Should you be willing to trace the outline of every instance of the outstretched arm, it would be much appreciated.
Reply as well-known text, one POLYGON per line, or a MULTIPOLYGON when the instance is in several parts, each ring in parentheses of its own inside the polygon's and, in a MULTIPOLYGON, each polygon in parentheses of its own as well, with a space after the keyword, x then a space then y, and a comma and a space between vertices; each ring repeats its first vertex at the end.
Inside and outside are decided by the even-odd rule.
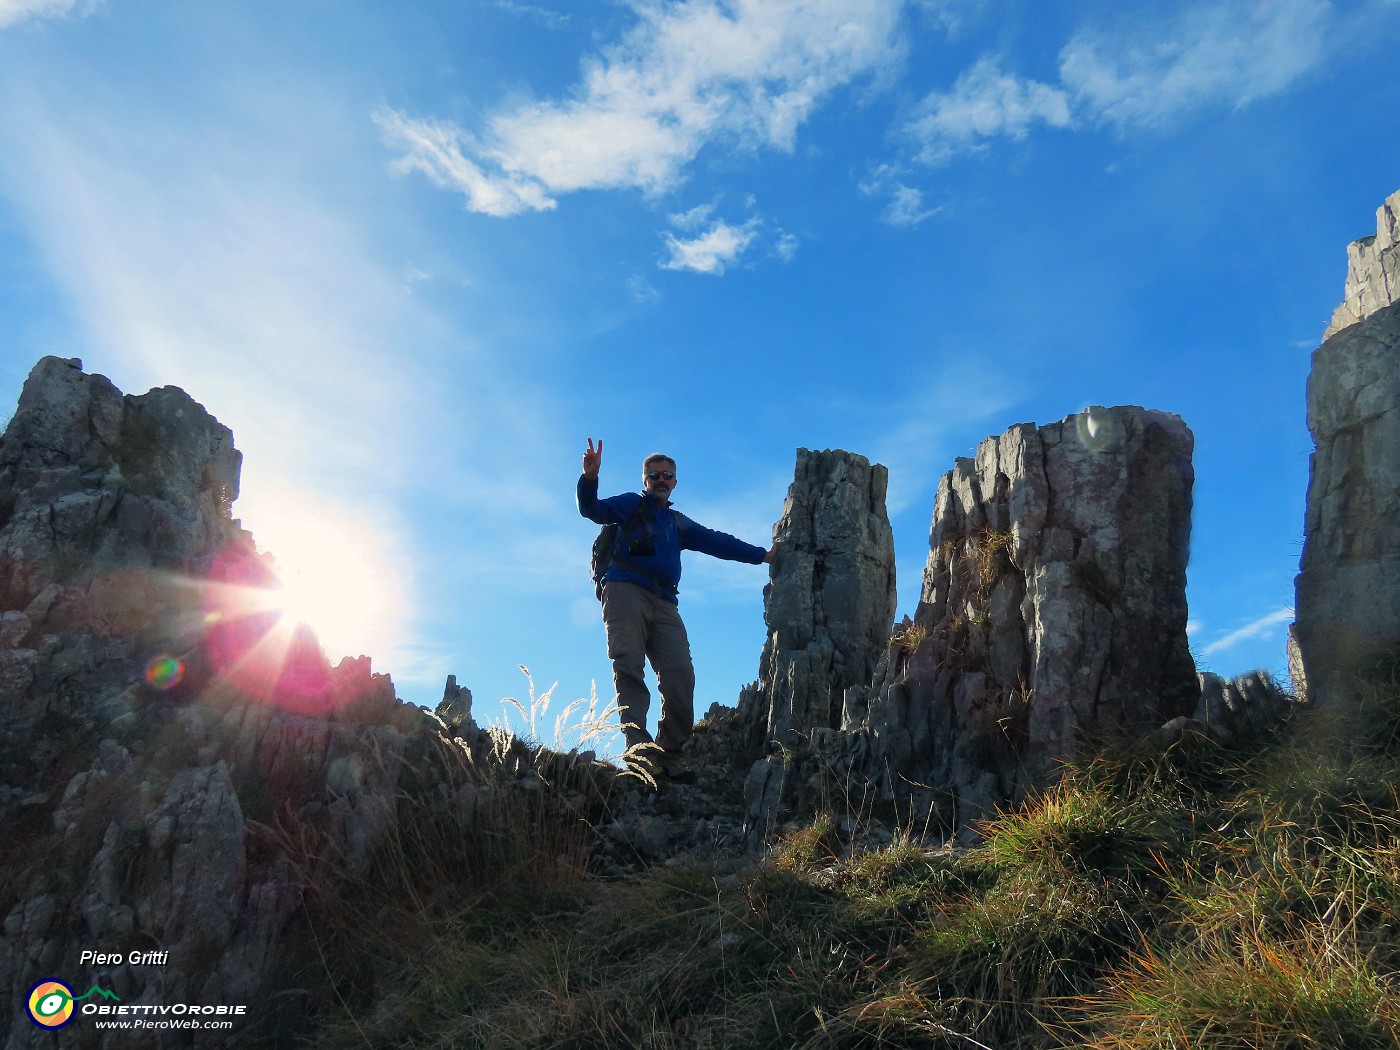
POLYGON ((761 547, 747 543, 729 534, 707 528, 685 517, 682 525, 680 537, 682 549, 693 550, 723 559, 753 564, 771 563, 777 554, 777 542, 767 552, 761 547))

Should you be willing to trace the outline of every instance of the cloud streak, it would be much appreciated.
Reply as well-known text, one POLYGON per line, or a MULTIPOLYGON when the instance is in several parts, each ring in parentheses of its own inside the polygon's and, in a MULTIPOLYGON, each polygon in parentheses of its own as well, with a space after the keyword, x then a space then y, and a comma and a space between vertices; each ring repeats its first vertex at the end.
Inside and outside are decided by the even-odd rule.
POLYGON ((412 118, 390 108, 381 108, 372 115, 388 146, 400 152, 392 168, 401 173, 420 172, 440 188, 462 192, 469 210, 499 217, 507 217, 527 211, 551 210, 556 204, 539 183, 525 178, 489 174, 466 155, 470 147, 466 134, 453 124, 412 118))
POLYGON ((1279 626, 1292 621, 1296 615, 1292 606, 1280 608, 1255 620, 1244 626, 1203 647, 1201 651, 1202 655, 1208 657, 1213 656, 1245 641, 1266 636, 1279 626))

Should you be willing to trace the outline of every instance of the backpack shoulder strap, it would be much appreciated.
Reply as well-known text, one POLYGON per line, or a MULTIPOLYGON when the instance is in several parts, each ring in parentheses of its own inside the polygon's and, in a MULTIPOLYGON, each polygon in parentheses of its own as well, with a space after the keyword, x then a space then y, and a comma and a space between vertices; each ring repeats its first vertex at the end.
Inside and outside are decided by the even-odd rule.
MULTIPOLYGON (((607 562, 603 572, 610 567, 615 566, 644 577, 649 581, 656 592, 674 597, 678 592, 676 586, 656 573, 629 560, 617 557, 616 549, 623 535, 629 531, 636 520, 640 518, 649 536, 653 534, 651 524, 643 512, 646 506, 646 498, 644 495, 626 522, 617 527, 607 562)), ((684 517, 677 511, 670 509, 679 534, 684 517)), ((601 572, 597 586, 601 598, 601 572)))

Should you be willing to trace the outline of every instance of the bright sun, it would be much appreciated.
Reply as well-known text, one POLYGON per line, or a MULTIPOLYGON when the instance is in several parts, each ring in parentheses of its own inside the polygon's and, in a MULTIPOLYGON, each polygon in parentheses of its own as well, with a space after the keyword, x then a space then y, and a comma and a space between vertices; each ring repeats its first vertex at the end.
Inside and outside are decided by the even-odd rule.
POLYGON ((293 511, 280 515, 275 527, 260 526, 258 537, 259 548, 273 555, 282 587, 272 592, 272 602, 287 618, 310 626, 333 663, 345 656, 372 655, 383 651, 400 597, 380 546, 371 540, 368 532, 359 536, 343 526, 307 512, 293 511))

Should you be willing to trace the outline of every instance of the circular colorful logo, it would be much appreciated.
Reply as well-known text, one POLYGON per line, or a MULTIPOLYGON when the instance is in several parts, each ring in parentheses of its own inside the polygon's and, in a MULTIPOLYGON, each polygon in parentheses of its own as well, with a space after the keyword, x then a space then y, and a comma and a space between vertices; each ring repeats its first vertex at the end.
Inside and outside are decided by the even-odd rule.
POLYGON ((51 979, 37 982, 31 989, 27 1001, 28 1011, 31 1019, 35 1024, 45 1028, 54 1029, 61 1028, 72 1021, 74 1013, 74 997, 71 989, 61 982, 51 979))

